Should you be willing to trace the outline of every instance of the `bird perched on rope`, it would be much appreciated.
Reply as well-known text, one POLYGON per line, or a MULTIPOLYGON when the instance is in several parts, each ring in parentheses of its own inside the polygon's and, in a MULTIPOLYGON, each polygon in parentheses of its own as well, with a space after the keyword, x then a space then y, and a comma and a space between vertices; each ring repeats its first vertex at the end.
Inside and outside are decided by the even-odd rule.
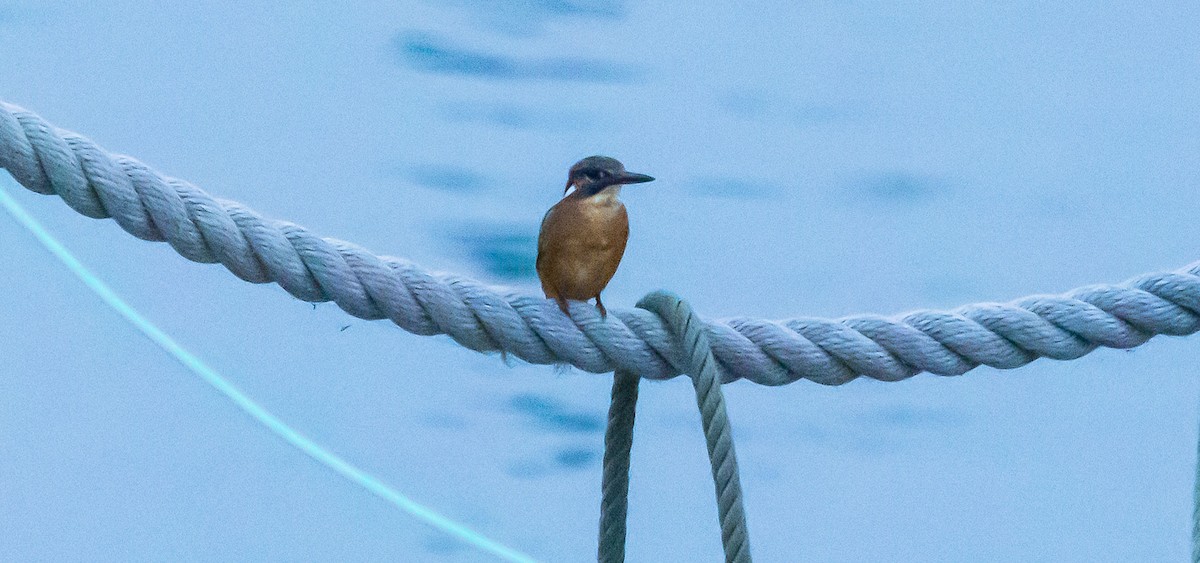
POLYGON ((546 297, 556 300, 561 310, 570 317, 567 299, 586 301, 594 297, 602 318, 607 315, 599 295, 616 272, 628 240, 628 219, 625 207, 617 198, 623 185, 653 181, 651 176, 628 172, 618 160, 603 156, 590 156, 571 166, 563 198, 547 212, 542 222, 539 236, 536 268, 546 297))

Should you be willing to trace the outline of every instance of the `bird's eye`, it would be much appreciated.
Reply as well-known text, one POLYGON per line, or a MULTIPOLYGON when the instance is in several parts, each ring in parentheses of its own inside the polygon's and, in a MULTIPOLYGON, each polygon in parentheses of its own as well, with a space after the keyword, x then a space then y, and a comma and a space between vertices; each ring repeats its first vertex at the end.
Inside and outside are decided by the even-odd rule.
POLYGON ((599 178, 604 179, 604 178, 608 178, 612 175, 607 171, 602 170, 598 172, 599 178))

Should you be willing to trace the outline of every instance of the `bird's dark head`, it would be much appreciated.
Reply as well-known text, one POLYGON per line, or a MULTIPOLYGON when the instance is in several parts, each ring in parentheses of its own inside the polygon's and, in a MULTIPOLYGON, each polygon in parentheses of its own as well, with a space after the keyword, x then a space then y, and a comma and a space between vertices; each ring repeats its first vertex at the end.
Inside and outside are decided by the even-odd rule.
POLYGON ((564 192, 574 186, 579 197, 586 197, 597 194, 609 187, 627 184, 649 182, 655 179, 650 176, 626 171, 623 165, 615 159, 603 156, 591 156, 581 160, 571 167, 564 192))

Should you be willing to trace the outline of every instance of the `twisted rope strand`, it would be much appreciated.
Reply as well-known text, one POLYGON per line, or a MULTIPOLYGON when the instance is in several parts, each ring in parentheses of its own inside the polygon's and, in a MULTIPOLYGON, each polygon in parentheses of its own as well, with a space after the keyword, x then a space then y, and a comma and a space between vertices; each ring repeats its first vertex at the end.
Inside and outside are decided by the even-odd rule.
MULTIPOLYGON (((679 344, 683 355, 679 358, 693 382, 710 460, 717 501, 724 550, 727 563, 751 563, 749 540, 735 449, 724 398, 720 385, 720 375, 705 328, 688 304, 676 295, 663 291, 656 291, 642 298, 636 306, 652 311, 663 319, 679 344)), ((614 409, 619 408, 616 404, 616 381, 614 381, 614 409)), ((630 413, 629 433, 632 434, 632 413, 630 413)), ((605 503, 609 501, 606 490, 605 503)), ((626 408, 632 411, 632 404, 626 408)))
POLYGON ((597 559, 599 563, 623 563, 625 559, 626 531, 630 460, 640 377, 633 373, 618 371, 614 375, 608 419, 605 434, 602 477, 602 500, 597 559))
MULTIPOLYGON (((403 259, 376 255, 344 241, 319 237, 298 225, 264 218, 239 203, 216 199, 187 182, 163 176, 133 158, 109 153, 80 135, 53 127, 34 113, 0 101, 0 165, 31 192, 59 195, 72 209, 91 218, 112 217, 125 231, 141 239, 166 242, 185 258, 202 263, 220 263, 241 279, 254 283, 274 282, 299 299, 312 302, 334 301, 348 313, 364 319, 388 319, 416 335, 446 334, 467 348, 483 352, 502 350, 534 364, 565 363, 598 374, 622 369, 654 380, 675 377, 685 367, 673 363, 675 345, 657 315, 638 309, 614 309, 605 321, 591 307, 575 306, 569 319, 548 301, 453 275, 430 273, 403 259)), ((923 371, 957 376, 979 365, 1013 369, 1040 357, 1075 359, 1100 346, 1130 349, 1157 334, 1184 335, 1200 331, 1200 261, 1179 271, 1143 275, 1124 284, 1083 287, 1058 296, 1033 296, 1005 304, 987 303, 967 305, 951 311, 919 311, 896 317, 865 315, 837 319, 798 318, 781 321, 743 318, 703 322, 724 382, 744 378, 766 385, 782 385, 803 378, 832 386, 863 376, 885 381, 905 379, 923 371)))
POLYGON ((1197 461, 1194 473, 1193 503, 1192 524, 1193 522, 1191 559, 1192 563, 1200 563, 1200 442, 1198 442, 1197 451, 1197 461))

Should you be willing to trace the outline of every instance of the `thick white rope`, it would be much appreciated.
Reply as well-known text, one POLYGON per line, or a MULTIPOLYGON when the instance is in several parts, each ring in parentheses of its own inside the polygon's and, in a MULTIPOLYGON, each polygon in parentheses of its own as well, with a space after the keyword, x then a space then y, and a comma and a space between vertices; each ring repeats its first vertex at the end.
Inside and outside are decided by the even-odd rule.
MULTIPOLYGON (((318 236, 295 224, 265 219, 237 202, 216 199, 188 182, 163 176, 131 157, 111 154, 80 135, 54 127, 25 109, 0 101, 0 165, 29 191, 58 195, 77 212, 93 218, 113 218, 126 231, 144 240, 165 241, 184 257, 202 263, 220 262, 241 279, 255 283, 275 282, 297 298, 312 302, 333 301, 350 314, 365 319, 389 319, 406 330, 420 335, 447 334, 465 347, 482 352, 502 350, 535 364, 566 363, 590 372, 603 373, 619 369, 654 379, 672 378, 685 370, 681 352, 657 315, 641 309, 611 309, 606 321, 588 304, 572 302, 572 321, 550 300, 489 286, 457 275, 431 273, 403 259, 376 255, 348 242, 318 236)), ((1143 275, 1119 285, 1087 286, 1059 295, 1032 296, 1008 303, 969 304, 950 311, 918 311, 895 317, 863 315, 839 319, 799 318, 779 321, 745 318, 704 321, 724 382, 745 378, 765 385, 781 385, 803 378, 824 384, 841 384, 860 376, 894 382, 924 371, 942 375, 959 375, 981 364, 999 368, 1017 368, 1039 357, 1075 359, 1101 346, 1127 349, 1141 344, 1156 334, 1185 335, 1200 331, 1200 265, 1200 261, 1178 271, 1143 275)))

